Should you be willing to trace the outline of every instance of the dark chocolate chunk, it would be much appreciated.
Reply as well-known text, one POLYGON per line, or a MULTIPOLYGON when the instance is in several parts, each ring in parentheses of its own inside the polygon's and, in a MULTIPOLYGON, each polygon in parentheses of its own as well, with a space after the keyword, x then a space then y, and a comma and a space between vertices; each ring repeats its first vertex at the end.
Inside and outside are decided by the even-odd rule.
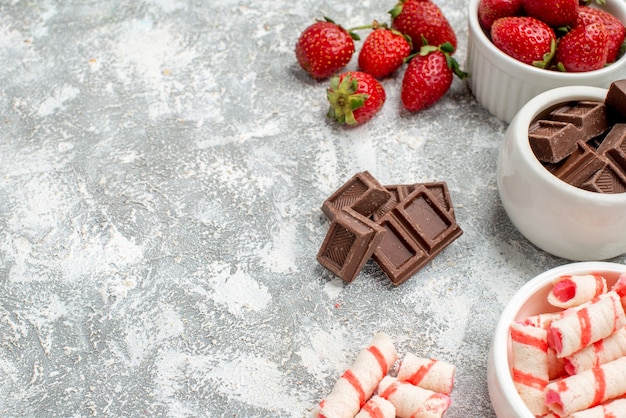
POLYGON ((391 196, 386 203, 381 206, 378 210, 373 213, 373 218, 375 222, 382 217, 388 212, 394 208, 397 204, 407 196, 414 187, 409 185, 387 185, 383 187, 389 192, 391 196))
POLYGON ((369 217, 391 198, 391 193, 384 188, 369 172, 365 171, 356 174, 327 199, 322 206, 322 210, 331 222, 343 207, 349 207, 364 216, 369 217))
POLYGON ((431 260, 453 241, 461 235, 462 231, 447 208, 442 205, 440 199, 422 184, 376 222, 386 230, 382 240, 372 256, 376 262, 395 285, 401 285, 431 260))
POLYGON ((583 189, 601 193, 626 193, 626 174, 623 172, 610 161, 607 161, 606 166, 595 174, 586 182, 582 186, 583 189))
POLYGON ((550 113, 550 119, 556 121, 571 123, 576 126, 580 133, 578 140, 584 141, 588 141, 606 132, 611 128, 607 118, 606 107, 604 103, 596 101, 579 101, 570 103, 556 109, 550 113))
POLYGON ((578 141, 588 141, 608 131, 610 127, 607 117, 606 108, 602 102, 592 101, 579 101, 565 104, 550 112, 547 117, 534 122, 529 128, 529 139, 531 147, 536 156, 540 161, 548 163, 556 163, 563 160, 576 150, 578 141))
POLYGON ((553 175, 573 186, 579 187, 595 173, 606 165, 606 161, 601 156, 597 154, 595 150, 585 142, 579 141, 577 144, 577 150, 572 153, 559 167, 552 172, 553 175))
POLYGON ((621 122, 626 122, 626 79, 622 79, 611 83, 607 92, 604 102, 606 106, 609 117, 614 123, 621 122))
POLYGON ((428 183, 423 183, 424 185, 439 202, 441 207, 445 209, 451 217, 455 218, 454 207, 453 207, 448 187, 446 182, 432 182, 428 183))
POLYGON ((529 137, 530 145, 535 155, 540 161, 548 163, 557 163, 572 153, 576 148, 576 143, 578 139, 579 130, 571 123, 547 120, 539 120, 530 125, 529 131, 529 137))
POLYGON ((598 154, 602 155, 609 159, 626 174, 626 124, 615 124, 609 133, 597 149, 598 154))
POLYGON ((347 283, 353 281, 375 250, 383 237, 385 230, 380 226, 361 214, 349 207, 345 207, 335 215, 335 217, 330 226, 323 243, 317 255, 317 261, 347 283))

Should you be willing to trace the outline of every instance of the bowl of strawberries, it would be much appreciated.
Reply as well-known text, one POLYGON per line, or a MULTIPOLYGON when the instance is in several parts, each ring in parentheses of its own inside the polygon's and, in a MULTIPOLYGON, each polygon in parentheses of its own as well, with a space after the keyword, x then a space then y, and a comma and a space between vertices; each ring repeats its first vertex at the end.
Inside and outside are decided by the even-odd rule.
POLYGON ((523 105, 536 95, 554 88, 574 85, 607 88, 615 80, 623 78, 626 73, 626 59, 624 52, 624 42, 626 34, 626 3, 622 0, 599 0, 584 2, 577 0, 557 0, 548 2, 541 0, 470 0, 468 12, 468 47, 467 56, 468 86, 480 104, 500 120, 509 123, 523 105))

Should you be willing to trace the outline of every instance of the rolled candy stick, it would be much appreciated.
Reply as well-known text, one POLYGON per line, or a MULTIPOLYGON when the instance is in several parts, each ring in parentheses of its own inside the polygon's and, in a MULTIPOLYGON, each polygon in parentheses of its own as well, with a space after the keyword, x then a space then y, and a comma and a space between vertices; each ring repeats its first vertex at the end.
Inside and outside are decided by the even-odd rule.
POLYGON ((441 418, 449 407, 451 403, 451 398, 447 395, 431 391, 398 379, 391 376, 386 376, 381 382, 379 386, 378 394, 392 403, 396 409, 396 416, 400 418, 441 418))
POLYGON ((352 365, 338 380, 330 393, 313 412, 313 417, 326 418, 354 418, 361 408, 370 398, 383 378, 397 359, 398 355, 391 338, 386 333, 379 333, 374 336, 370 346, 360 352, 352 365))
POLYGON ((620 275, 618 279, 614 285, 612 289, 613 290, 620 296, 621 300, 621 302, 625 310, 626 310, 626 272, 620 275))
POLYGON ((548 296, 548 302, 553 306, 561 308, 569 308, 580 305, 593 299, 607 292, 607 286, 605 278, 598 274, 591 274, 587 275, 564 275, 557 278, 553 283, 553 287, 548 296))
POLYGON ((623 327, 604 339, 598 341, 571 355, 564 358, 565 365, 564 366, 566 371, 569 375, 573 375, 619 358, 626 355, 626 327, 623 327))
POLYGON ((354 418, 396 418, 396 412, 395 408, 392 403, 385 399, 379 396, 375 395, 362 407, 360 412, 354 418))
POLYGON ((540 328, 548 329, 552 321, 561 317, 562 317, 562 312, 556 312, 552 313, 544 313, 531 316, 527 317, 524 321, 521 321, 526 325, 531 325, 540 328))
POLYGON ((601 339, 605 338, 626 324, 626 316, 617 292, 610 291, 582 305, 565 310, 561 318, 553 320, 548 329, 548 345, 556 351, 558 357, 566 357, 601 339))
POLYGON ((626 418, 626 399, 617 399, 610 401, 598 406, 571 414, 568 418, 626 418))
POLYGON ((413 354, 407 353, 400 364, 398 371, 397 378, 402 381, 406 381, 414 385, 436 392, 450 395, 452 391, 454 383, 454 377, 456 369, 454 365, 443 361, 432 359, 421 358, 413 354))
POLYGON ((511 325, 512 371, 513 382, 520 396, 532 414, 536 416, 545 415, 548 411, 545 401, 544 391, 549 381, 549 374, 547 330, 516 322, 511 325))
POLYGON ((620 397, 626 394, 626 356, 592 369, 549 383, 546 388, 546 403, 551 411, 561 416, 567 416, 573 413, 597 406, 611 399, 620 397))

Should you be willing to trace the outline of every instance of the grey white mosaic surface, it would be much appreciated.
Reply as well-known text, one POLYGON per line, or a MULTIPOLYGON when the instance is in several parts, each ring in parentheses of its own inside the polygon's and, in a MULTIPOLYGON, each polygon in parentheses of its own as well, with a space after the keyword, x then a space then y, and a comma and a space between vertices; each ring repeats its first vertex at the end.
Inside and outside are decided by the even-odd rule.
MULTIPOLYGON (((401 72, 383 83, 389 97, 380 115, 363 127, 344 129, 326 119, 325 83, 312 82, 297 66, 292 48, 300 32, 315 19, 327 15, 348 27, 370 22, 374 18, 385 21, 394 1, 176 0, 99 1, 12 0, 0 4, 0 377, 0 416, 7 417, 167 416, 174 417, 303 417, 326 393, 378 330, 391 334, 401 355, 408 352, 449 361, 457 366, 457 380, 448 417, 493 417, 486 385, 486 362, 491 335, 502 307, 523 283, 544 270, 567 262, 536 249, 515 230, 503 211, 495 188, 495 158, 506 127, 477 104, 464 82, 456 79, 447 96, 433 107, 415 115, 402 111, 399 100, 401 72), (395 289, 372 261, 352 284, 345 286, 314 260, 329 225, 319 208, 323 200, 355 173, 366 169, 384 184, 447 181, 464 235, 405 284, 395 289)), ((440 0, 441 7, 459 35, 458 61, 464 62, 467 40, 465 0, 440 0)), ((356 69, 356 56, 348 68, 356 69)))

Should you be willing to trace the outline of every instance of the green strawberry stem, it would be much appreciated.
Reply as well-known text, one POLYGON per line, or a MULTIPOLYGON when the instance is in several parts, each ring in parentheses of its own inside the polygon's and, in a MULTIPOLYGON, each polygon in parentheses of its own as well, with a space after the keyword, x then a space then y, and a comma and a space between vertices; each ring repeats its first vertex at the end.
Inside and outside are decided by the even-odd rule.
POLYGON ((351 76, 345 76, 340 82, 340 76, 334 75, 330 81, 330 87, 327 91, 327 97, 330 104, 328 113, 328 117, 335 119, 340 123, 345 123, 349 125, 356 125, 357 123, 353 112, 363 106, 369 95, 362 93, 356 93, 358 86, 357 80, 351 76))
POLYGON ((550 51, 543 55, 543 56, 541 61, 533 61, 532 65, 536 67, 545 69, 549 67, 554 56, 556 52, 556 40, 553 39, 551 43, 550 51))

